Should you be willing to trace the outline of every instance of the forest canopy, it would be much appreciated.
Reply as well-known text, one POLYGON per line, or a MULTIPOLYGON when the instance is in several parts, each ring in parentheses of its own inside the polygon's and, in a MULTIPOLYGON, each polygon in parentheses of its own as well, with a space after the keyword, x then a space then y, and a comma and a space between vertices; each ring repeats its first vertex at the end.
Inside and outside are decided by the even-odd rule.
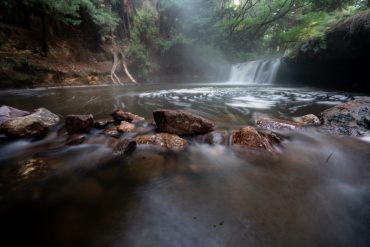
POLYGON ((370 6, 370 0, 196 0, 0 0, 0 20, 4 22, 14 22, 29 28, 29 18, 36 15, 42 19, 44 33, 43 51, 47 56, 48 48, 47 34, 48 26, 52 21, 76 27, 93 38, 98 46, 108 42, 121 47, 125 56, 129 58, 132 64, 140 69, 139 74, 143 77, 155 69, 155 57, 163 55, 174 46, 181 44, 192 46, 205 46, 209 50, 222 51, 222 55, 233 61, 250 59, 263 55, 285 54, 300 44, 312 38, 322 38, 326 30, 334 23, 341 19, 352 15, 370 6))

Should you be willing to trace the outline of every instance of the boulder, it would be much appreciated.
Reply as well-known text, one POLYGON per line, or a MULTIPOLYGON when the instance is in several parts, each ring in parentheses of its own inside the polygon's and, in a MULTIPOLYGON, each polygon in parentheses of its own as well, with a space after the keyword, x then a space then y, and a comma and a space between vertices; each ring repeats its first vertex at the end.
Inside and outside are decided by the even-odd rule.
POLYGON ((46 134, 49 129, 57 124, 61 119, 55 114, 44 108, 39 108, 33 113, 29 115, 12 119, 5 122, 1 126, 1 130, 6 136, 11 137, 23 137, 38 136, 46 134))
POLYGON ((89 114, 90 115, 67 115, 65 121, 65 126, 69 134, 89 133, 93 126, 93 115, 89 114))
POLYGON ((123 121, 135 123, 146 120, 144 118, 134 114, 130 112, 125 112, 121 110, 117 110, 110 114, 114 119, 117 123, 121 123, 123 121))
POLYGON ((117 130, 120 132, 132 132, 134 131, 136 127, 135 124, 130 123, 125 121, 122 121, 118 127, 117 125, 117 130))
POLYGON ((30 112, 17 109, 9 106, 4 105, 0 107, 0 125, 4 122, 11 119, 18 117, 22 117, 30 114, 30 112))
POLYGON ((157 127, 160 132, 166 132, 172 134, 183 135, 187 135, 202 134, 210 132, 214 129, 214 123, 209 120, 190 112, 182 110, 170 110, 162 109, 160 110, 154 110, 153 114, 157 127))
POLYGON ((112 150, 114 155, 127 155, 132 153, 136 148, 136 141, 133 139, 122 139, 122 140, 114 138, 110 138, 108 141, 108 145, 112 150))
POLYGON ((335 106, 324 111, 320 114, 320 118, 324 128, 332 130, 335 133, 347 135, 352 135, 356 136, 362 133, 370 130, 370 97, 359 97, 354 100, 335 106))
POLYGON ((184 150, 187 146, 187 140, 183 139, 176 135, 165 133, 158 133, 160 134, 150 135, 145 135, 136 137, 136 142, 139 144, 145 144, 156 145, 164 148, 169 150, 178 151, 184 150))
POLYGON ((232 144, 235 145, 241 145, 250 148, 258 149, 262 149, 266 150, 270 152, 275 152, 275 149, 273 145, 274 143, 278 142, 276 138, 276 137, 273 136, 267 133, 259 133, 255 128, 251 127, 245 127, 241 129, 236 131, 232 131, 232 144))

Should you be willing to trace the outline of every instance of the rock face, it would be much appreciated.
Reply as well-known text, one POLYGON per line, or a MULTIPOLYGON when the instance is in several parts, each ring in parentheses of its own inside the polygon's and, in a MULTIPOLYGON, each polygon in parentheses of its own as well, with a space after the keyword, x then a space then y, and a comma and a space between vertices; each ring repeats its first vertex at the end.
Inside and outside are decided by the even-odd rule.
POLYGON ((262 149, 264 149, 270 152, 275 152, 275 148, 273 147, 273 143, 277 143, 276 138, 265 133, 259 133, 255 128, 251 127, 245 127, 237 131, 233 131, 232 136, 232 141, 233 145, 240 145, 245 146, 249 148, 262 149))
POLYGON ((18 117, 7 121, 2 124, 1 127, 2 132, 7 136, 12 137, 26 137, 43 135, 47 133, 48 129, 56 125, 60 121, 59 117, 48 110, 44 108, 39 108, 33 113, 29 115, 22 117, 18 117))
POLYGON ((130 123, 125 121, 122 121, 118 127, 117 125, 117 130, 120 132, 132 132, 134 131, 136 127, 135 124, 130 123))
POLYGON ((132 153, 136 148, 136 141, 133 139, 125 139, 121 140, 113 138, 112 138, 108 140, 108 145, 112 150, 114 155, 127 155, 132 153))
POLYGON ((327 130, 331 132, 348 135, 359 135, 363 132, 370 130, 370 97, 360 97, 355 100, 350 101, 346 103, 342 104, 336 106, 326 110, 320 114, 321 121, 324 126, 321 130, 327 130))
POLYGON ((69 134, 88 133, 89 133, 93 126, 93 115, 89 114, 90 115, 67 115, 65 121, 65 126, 69 134))
POLYGON ((209 132, 214 129, 214 123, 209 120, 190 112, 182 110, 168 110, 162 109, 164 110, 155 110, 153 113, 154 118, 159 131, 173 134, 182 135, 188 135, 201 134, 209 132))
POLYGON ((30 114, 30 112, 17 109, 9 106, 4 105, 0 107, 0 124, 1 124, 6 121, 17 117, 22 117, 30 114))
POLYGON ((125 121, 131 123, 136 123, 145 120, 144 118, 134 114, 130 112, 125 112, 121 110, 114 111, 111 115, 117 123, 122 123, 120 122, 125 121))
POLYGON ((136 142, 139 144, 146 144, 155 145, 171 150, 175 151, 179 151, 184 150, 187 146, 187 141, 183 139, 176 135, 165 133, 158 133, 160 134, 150 135, 145 135, 136 137, 136 142))
POLYGON ((294 83, 299 83, 303 84, 336 89, 351 90, 358 90, 370 92, 370 88, 368 70, 370 67, 370 48, 370 10, 366 10, 356 15, 343 20, 334 25, 328 30, 323 38, 315 38, 301 45, 293 57, 285 57, 282 62, 277 80, 294 83))

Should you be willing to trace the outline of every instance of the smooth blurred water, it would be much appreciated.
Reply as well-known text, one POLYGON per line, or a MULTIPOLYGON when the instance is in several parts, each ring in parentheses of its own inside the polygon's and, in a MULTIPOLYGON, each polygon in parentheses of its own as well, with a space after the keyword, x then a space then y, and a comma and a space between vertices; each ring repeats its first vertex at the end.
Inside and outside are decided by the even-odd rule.
MULTIPOLYGON (((4 246, 28 245, 37 246, 240 246, 370 246, 370 144, 358 139, 323 135, 313 131, 286 134, 280 154, 270 154, 245 151, 223 146, 211 146, 203 144, 191 145, 186 151, 178 153, 158 151, 140 147, 131 156, 109 159, 109 150, 103 145, 90 144, 68 147, 59 145, 56 132, 52 131, 44 140, 27 139, 15 141, 0 137, 0 225, 4 246)), ((75 113, 92 113, 97 118, 107 118, 114 109, 125 109, 152 120, 151 111, 158 108, 188 109, 215 121, 217 129, 231 129, 253 123, 256 116, 293 117, 308 113, 316 113, 355 96, 337 92, 328 92, 306 88, 296 88, 214 84, 184 84, 180 85, 148 85, 137 87, 105 87, 12 91, 0 93, 1 103, 28 110, 43 106, 60 115, 75 113)))

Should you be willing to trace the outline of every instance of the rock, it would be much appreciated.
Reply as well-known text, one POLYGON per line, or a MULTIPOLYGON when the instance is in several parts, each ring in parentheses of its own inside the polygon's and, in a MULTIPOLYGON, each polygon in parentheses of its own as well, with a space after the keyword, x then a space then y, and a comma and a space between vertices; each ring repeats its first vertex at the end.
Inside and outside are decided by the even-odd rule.
POLYGON ((155 110, 153 113, 154 118, 159 131, 162 132, 166 132, 171 134, 184 135, 190 135, 208 133, 214 129, 214 123, 202 117, 190 112, 182 110, 169 110, 163 109, 161 110, 155 110))
POLYGON ((98 121, 94 122, 94 125, 93 126, 98 129, 106 129, 104 128, 108 127, 109 123, 110 124, 115 122, 112 120, 100 120, 102 121, 98 121))
POLYGON ((113 138, 112 138, 108 140, 108 145, 112 150, 114 155, 123 155, 121 154, 127 155, 132 153, 136 148, 136 141, 133 139, 125 139, 121 140, 113 138))
POLYGON ((122 123, 120 122, 125 121, 135 123, 146 120, 144 118, 134 114, 130 112, 125 112, 121 110, 116 110, 118 111, 114 111, 111 115, 117 123, 122 123))
POLYGON ((85 135, 75 134, 73 135, 68 137, 68 139, 66 141, 66 145, 78 145, 84 142, 86 138, 86 136, 85 135))
POLYGON ((46 134, 49 129, 57 124, 61 120, 58 116, 48 110, 44 108, 39 108, 33 113, 29 115, 12 119, 5 122, 1 125, 1 129, 4 134, 9 137, 23 137, 38 136, 46 134))
POLYGON ((176 135, 165 133, 158 133, 160 134, 150 135, 145 135, 136 137, 136 142, 139 144, 147 144, 160 146, 167 149, 175 151, 179 151, 184 150, 187 146, 187 140, 183 139, 176 135))
POLYGON ((265 133, 262 134, 258 132, 255 128, 251 127, 245 127, 237 131, 233 131, 232 136, 232 141, 233 145, 240 145, 245 146, 251 148, 260 149, 264 149, 270 152, 275 152, 275 148, 273 146, 272 141, 275 137, 270 137, 265 133))
POLYGON ((89 114, 90 115, 67 115, 65 121, 65 125, 68 133, 72 135, 73 134, 85 133, 89 133, 93 126, 93 115, 89 114))
POLYGON ((122 121, 118 127, 117 125, 117 130, 120 132, 133 132, 135 129, 135 124, 130 123, 125 121, 122 121))
POLYGON ((113 127, 109 128, 105 130, 104 129, 104 133, 106 136, 113 137, 117 138, 120 137, 120 133, 118 131, 116 127, 113 127))
POLYGON ((335 133, 347 135, 355 135, 353 136, 361 135, 361 132, 365 132, 370 130, 370 97, 360 97, 356 99, 333 107, 322 112, 320 115, 321 122, 325 126, 321 129, 331 129, 335 133))
POLYGON ((301 125, 302 126, 316 126, 321 124, 321 122, 319 118, 315 115, 313 114, 309 114, 300 117, 294 118, 294 121, 301 125))
POLYGON ((256 125, 260 128, 265 129, 278 131, 291 130, 295 130, 295 129, 300 127, 300 124, 290 121, 286 120, 269 118, 258 118, 256 121, 256 125))
POLYGON ((229 139, 230 135, 228 131, 225 130, 221 131, 223 130, 219 131, 213 131, 209 133, 201 135, 197 135, 188 137, 186 137, 186 139, 192 142, 199 143, 205 143, 211 145, 228 145, 229 143, 229 139))
POLYGON ((0 107, 0 125, 4 122, 11 119, 18 117, 22 117, 30 114, 30 112, 17 109, 9 106, 4 105, 0 107))

